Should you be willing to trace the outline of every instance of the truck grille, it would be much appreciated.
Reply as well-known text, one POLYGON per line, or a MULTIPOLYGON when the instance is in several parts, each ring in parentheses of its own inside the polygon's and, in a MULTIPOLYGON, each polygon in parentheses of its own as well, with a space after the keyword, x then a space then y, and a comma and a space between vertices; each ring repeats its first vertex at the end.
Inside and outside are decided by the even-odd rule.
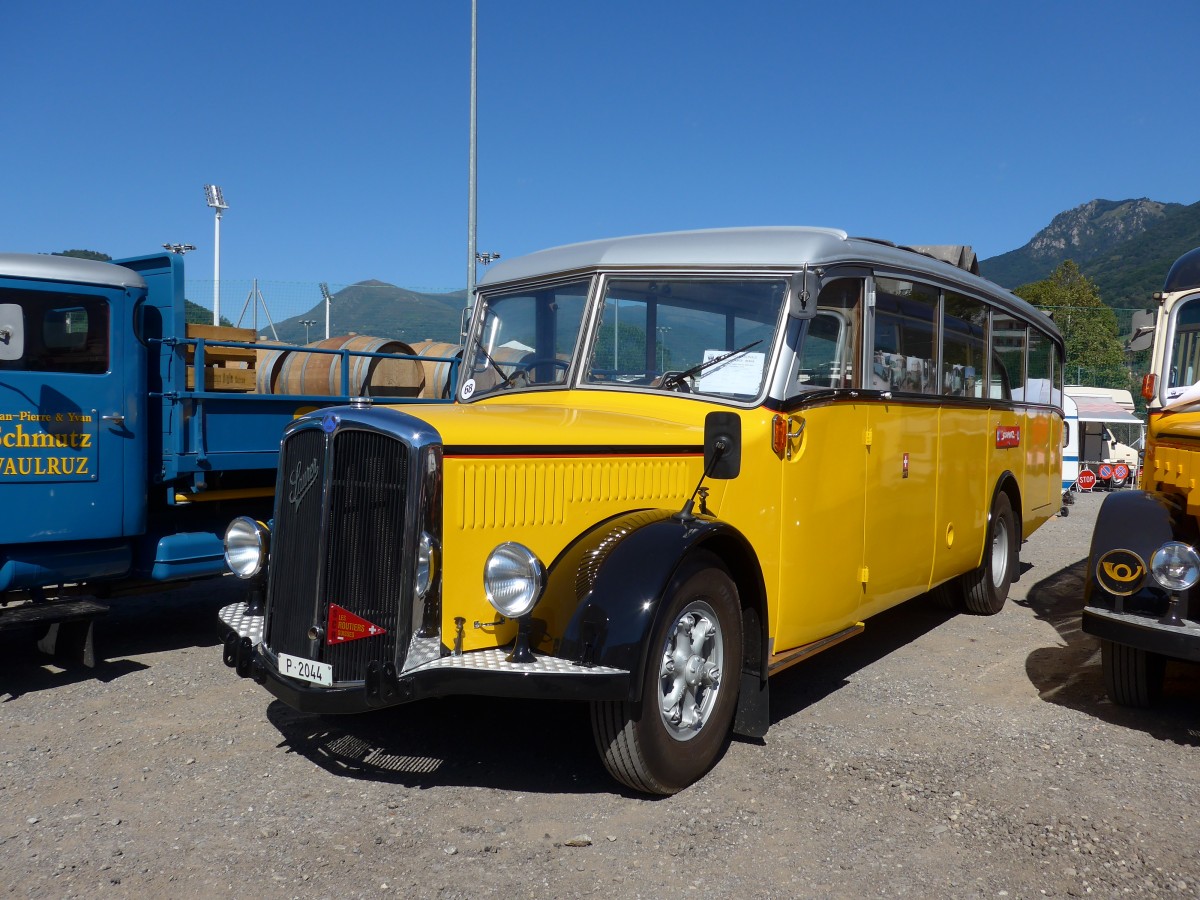
POLYGON ((368 661, 403 663, 396 650, 407 647, 411 628, 411 577, 404 559, 409 448, 405 443, 387 435, 352 428, 337 432, 331 439, 318 429, 305 429, 290 436, 283 444, 268 595, 265 642, 271 650, 331 663, 335 682, 363 680, 368 661), (327 628, 331 602, 385 629, 387 634, 331 645, 307 637, 311 627, 327 628), (302 496, 297 486, 303 487, 315 459, 315 479, 302 496))

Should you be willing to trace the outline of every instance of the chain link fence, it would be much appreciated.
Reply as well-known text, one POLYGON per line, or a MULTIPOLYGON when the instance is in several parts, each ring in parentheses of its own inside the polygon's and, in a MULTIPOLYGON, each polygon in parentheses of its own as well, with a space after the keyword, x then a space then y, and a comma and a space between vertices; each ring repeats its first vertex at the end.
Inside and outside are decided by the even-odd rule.
MULTIPOLYGON (((289 341, 313 341, 326 337, 325 301, 321 283, 236 279, 221 279, 221 316, 228 324, 253 329, 264 339, 278 338, 289 341)), ((348 289, 369 286, 383 303, 415 295, 418 303, 424 302, 452 312, 465 303, 464 289, 428 288, 399 288, 376 282, 353 284, 330 283, 326 286, 332 298, 330 305, 330 334, 336 335, 366 331, 372 324, 353 318, 358 306, 339 308, 339 295, 348 289)), ((1094 369, 1075 361, 1067 360, 1065 374, 1067 383, 1091 386, 1126 387, 1135 393, 1143 375, 1150 369, 1149 351, 1126 351, 1124 363, 1130 385, 1113 385, 1111 369, 1094 369)), ((213 302, 213 280, 188 279, 185 284, 186 298, 211 313, 213 302)), ((1134 317, 1146 308, 1111 308, 1116 317, 1119 339, 1124 347, 1135 329, 1134 317)), ((1042 309, 1060 322, 1064 317, 1098 314, 1078 307, 1049 307, 1042 309)), ((378 336, 401 339, 420 339, 428 336, 415 332, 410 335, 403 319, 398 317, 391 333, 378 336)))

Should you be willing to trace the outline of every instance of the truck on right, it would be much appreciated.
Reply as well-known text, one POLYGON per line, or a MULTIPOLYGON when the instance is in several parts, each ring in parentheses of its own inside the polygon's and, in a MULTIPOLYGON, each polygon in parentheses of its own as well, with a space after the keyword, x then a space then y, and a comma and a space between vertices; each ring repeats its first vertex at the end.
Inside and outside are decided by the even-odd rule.
POLYGON ((1176 659, 1200 664, 1200 592, 1195 587, 1200 573, 1200 449, 1200 247, 1181 256, 1170 268, 1162 291, 1152 295, 1157 305, 1150 372, 1143 378, 1142 393, 1147 402, 1148 416, 1144 458, 1138 489, 1109 494, 1100 509, 1092 537, 1085 588, 1082 630, 1100 639, 1106 693, 1115 704, 1138 707, 1151 706, 1162 693, 1167 661, 1176 659))

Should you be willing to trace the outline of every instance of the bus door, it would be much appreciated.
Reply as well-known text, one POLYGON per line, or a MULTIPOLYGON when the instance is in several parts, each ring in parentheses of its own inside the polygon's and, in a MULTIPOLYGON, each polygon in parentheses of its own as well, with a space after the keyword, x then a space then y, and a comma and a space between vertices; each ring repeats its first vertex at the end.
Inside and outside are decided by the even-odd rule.
POLYGON ((790 375, 790 400, 782 416, 789 435, 783 461, 779 609, 774 615, 774 652, 779 653, 841 631, 858 621, 862 595, 863 525, 866 454, 862 439, 867 426, 868 405, 849 390, 860 385, 863 279, 848 277, 827 281, 818 298, 818 314, 806 325, 806 334, 790 375), (840 392, 831 397, 826 391, 831 388, 840 392), (815 401, 804 403, 807 394, 815 401))
POLYGON ((931 576, 938 467, 940 380, 937 363, 939 292, 935 286, 880 276, 876 277, 872 358, 872 387, 881 392, 870 407, 865 439, 866 457, 865 547, 863 573, 864 607, 860 615, 868 616, 926 590, 931 576))
POLYGON ((118 537, 128 533, 125 506, 126 458, 137 437, 137 422, 127 399, 123 362, 132 355, 126 343, 132 340, 127 320, 132 302, 123 289, 0 278, 0 483, 6 511, 3 542, 54 541, 118 537))

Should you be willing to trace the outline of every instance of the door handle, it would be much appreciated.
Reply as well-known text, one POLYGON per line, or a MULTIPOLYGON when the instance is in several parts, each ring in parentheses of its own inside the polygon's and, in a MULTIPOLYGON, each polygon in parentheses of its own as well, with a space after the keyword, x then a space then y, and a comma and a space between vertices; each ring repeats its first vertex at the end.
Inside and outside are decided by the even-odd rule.
POLYGON ((101 416, 101 419, 117 427, 124 427, 125 422, 125 418, 122 414, 116 413, 101 416))

